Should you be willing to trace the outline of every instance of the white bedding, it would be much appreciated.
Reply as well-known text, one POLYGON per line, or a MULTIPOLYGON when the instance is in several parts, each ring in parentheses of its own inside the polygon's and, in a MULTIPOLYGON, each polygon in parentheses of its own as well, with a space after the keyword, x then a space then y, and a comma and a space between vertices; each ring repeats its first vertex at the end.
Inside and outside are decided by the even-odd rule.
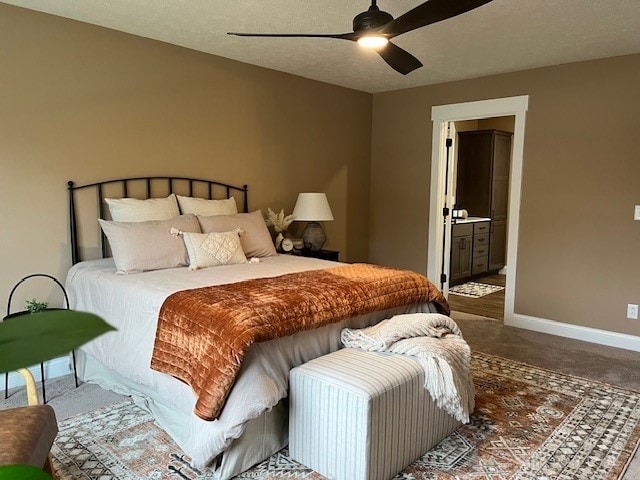
POLYGON ((412 305, 371 314, 292 336, 252 345, 248 351, 238 378, 218 419, 210 422, 202 420, 192 413, 196 401, 189 386, 170 376, 150 369, 158 313, 164 300, 176 291, 210 285, 229 283, 260 277, 272 277, 292 272, 325 268, 335 265, 334 262, 288 255, 265 258, 258 263, 214 267, 190 272, 186 267, 127 275, 117 275, 112 258, 82 262, 72 267, 68 274, 66 288, 69 295, 71 308, 96 313, 119 330, 102 336, 80 348, 110 370, 145 387, 141 391, 172 406, 189 420, 180 425, 162 425, 191 459, 194 467, 200 468, 209 463, 235 439, 241 435, 248 421, 260 415, 287 395, 289 370, 295 366, 339 348, 340 329, 344 327, 362 328, 395 314, 434 310, 430 305, 412 305))

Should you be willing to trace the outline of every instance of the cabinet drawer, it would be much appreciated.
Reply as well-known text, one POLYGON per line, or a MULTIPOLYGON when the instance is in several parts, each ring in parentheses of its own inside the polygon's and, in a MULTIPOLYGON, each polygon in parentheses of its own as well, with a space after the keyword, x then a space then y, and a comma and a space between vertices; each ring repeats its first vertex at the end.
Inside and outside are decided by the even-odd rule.
POLYGON ((473 225, 469 223, 470 224, 456 224, 452 226, 452 236, 455 237, 467 236, 471 236, 473 232, 473 225))
POLYGON ((487 233, 481 233, 483 234, 478 234, 474 235, 473 243, 474 249, 478 247, 484 246, 488 246, 489 242, 489 234, 487 233))
POLYGON ((490 222, 479 222, 474 224, 474 234, 489 233, 490 231, 490 222))
POLYGON ((486 244, 481 244, 477 246, 474 246, 473 253, 474 258, 478 258, 480 257, 487 256, 489 253, 489 246, 486 244))
POLYGON ((476 258, 475 255, 472 261, 472 275, 480 274, 488 271, 488 255, 476 258))

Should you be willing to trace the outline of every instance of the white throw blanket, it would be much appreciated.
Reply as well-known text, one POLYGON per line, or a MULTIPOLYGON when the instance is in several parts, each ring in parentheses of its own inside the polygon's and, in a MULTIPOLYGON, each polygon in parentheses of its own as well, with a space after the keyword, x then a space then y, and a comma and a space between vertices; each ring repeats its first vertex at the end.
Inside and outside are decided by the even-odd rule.
POLYGON ((451 318, 444 315, 431 313, 397 315, 376 325, 362 329, 342 329, 341 340, 347 348, 357 348, 368 351, 383 351, 397 353, 415 357, 425 370, 425 386, 438 407, 443 409, 463 423, 469 423, 469 414, 473 411, 475 393, 470 368, 471 352, 456 323, 451 318))

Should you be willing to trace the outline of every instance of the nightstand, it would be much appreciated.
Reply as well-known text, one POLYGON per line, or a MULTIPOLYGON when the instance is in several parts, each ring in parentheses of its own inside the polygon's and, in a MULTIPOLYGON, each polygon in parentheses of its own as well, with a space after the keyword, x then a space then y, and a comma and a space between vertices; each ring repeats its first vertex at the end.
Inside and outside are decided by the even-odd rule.
POLYGON ((329 250, 325 250, 323 249, 318 251, 305 250, 295 251, 291 253, 294 255, 308 257, 317 258, 325 260, 335 261, 339 261, 339 251, 329 250))

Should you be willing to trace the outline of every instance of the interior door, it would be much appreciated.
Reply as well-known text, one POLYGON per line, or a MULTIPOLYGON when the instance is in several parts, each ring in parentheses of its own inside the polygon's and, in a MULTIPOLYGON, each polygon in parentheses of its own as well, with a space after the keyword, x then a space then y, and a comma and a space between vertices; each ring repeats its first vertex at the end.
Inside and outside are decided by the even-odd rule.
POLYGON ((446 127, 446 135, 444 139, 445 165, 444 200, 442 214, 443 230, 441 267, 440 288, 446 296, 447 295, 450 281, 452 242, 451 243, 452 231, 452 211, 454 203, 454 192, 452 186, 452 182, 455 163, 455 141, 456 135, 455 124, 452 122, 447 122, 446 127))

